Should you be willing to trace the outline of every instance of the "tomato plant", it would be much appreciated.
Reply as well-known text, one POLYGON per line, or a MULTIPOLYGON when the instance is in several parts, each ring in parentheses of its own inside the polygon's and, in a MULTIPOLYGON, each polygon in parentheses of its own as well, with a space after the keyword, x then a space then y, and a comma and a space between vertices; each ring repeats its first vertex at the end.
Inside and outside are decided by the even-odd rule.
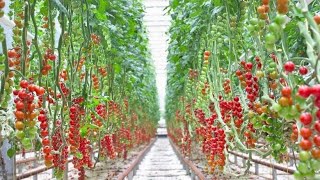
MULTIPOLYGON (((247 1, 221 1, 223 0, 189 2, 172 0, 168 11, 173 18, 170 33, 168 82, 166 104, 166 117, 171 139, 190 157, 199 152, 196 148, 200 148, 207 161, 207 172, 213 174, 226 171, 225 164, 216 159, 224 159, 219 157, 227 157, 229 149, 248 153, 249 157, 253 154, 266 158, 270 156, 279 162, 287 161, 290 150, 298 151, 301 161, 297 167, 295 178, 300 179, 307 178, 314 179, 319 170, 318 166, 319 124, 319 65, 318 67, 320 41, 319 16, 320 4, 316 1, 261 0, 247 1), (265 153, 261 148, 261 143, 268 149, 265 153), (225 135, 216 135, 219 129, 225 135), (192 144, 186 146, 186 140, 192 144)), ((250 157, 247 161, 247 173, 250 168, 250 157)))

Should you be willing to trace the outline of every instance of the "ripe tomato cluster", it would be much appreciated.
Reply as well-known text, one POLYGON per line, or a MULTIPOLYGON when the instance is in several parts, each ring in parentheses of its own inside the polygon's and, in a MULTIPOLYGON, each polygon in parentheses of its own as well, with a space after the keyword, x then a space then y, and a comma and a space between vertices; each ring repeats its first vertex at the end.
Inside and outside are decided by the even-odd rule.
POLYGON ((10 68, 13 68, 19 70, 20 68, 20 66, 19 66, 21 62, 20 60, 21 56, 21 52, 22 52, 20 47, 15 47, 17 48, 14 48, 10 50, 9 49, 7 53, 9 60, 9 62, 8 63, 10 68))
POLYGON ((13 94, 15 97, 14 101, 16 110, 15 109, 14 114, 16 118, 15 127, 17 131, 18 129, 17 135, 18 139, 20 139, 22 143, 23 146, 28 149, 31 148, 31 142, 29 138, 34 139, 35 137, 36 131, 35 129, 36 121, 34 120, 38 115, 36 111, 37 106, 35 102, 35 95, 42 96, 45 92, 44 88, 34 85, 26 80, 21 80, 20 83, 20 90, 15 90, 14 89, 13 94), (28 138, 26 137, 24 136, 28 136, 28 138))
POLYGON ((210 173, 214 173, 217 169, 221 171, 224 167, 226 158, 224 152, 226 148, 226 139, 225 141, 226 136, 224 131, 223 128, 214 125, 217 117, 217 113, 213 113, 210 118, 205 118, 205 113, 200 109, 196 109, 194 113, 198 120, 198 121, 201 125, 200 127, 196 128, 196 133, 200 140, 202 148, 202 152, 206 155, 210 173))
POLYGON ((100 40, 101 41, 99 36, 95 34, 91 34, 91 39, 93 43, 93 44, 97 45, 100 44, 100 40))
POLYGON ((48 120, 47 113, 44 111, 46 110, 41 110, 39 116, 38 115, 38 120, 40 123, 41 132, 42 144, 43 150, 42 150, 44 154, 45 164, 47 167, 51 167, 53 162, 53 156, 51 151, 52 151, 51 145, 48 132, 49 132, 48 124, 48 120))
POLYGON ((95 90, 99 90, 99 79, 94 73, 92 76, 93 86, 95 90))
POLYGON ((107 156, 111 159, 113 159, 117 156, 116 155, 113 144, 112 137, 111 135, 105 135, 101 140, 101 142, 100 143, 103 148, 101 148, 101 155, 103 156, 107 156))
MULTIPOLYGON (((64 82, 59 82, 59 85, 61 89, 63 94, 64 94, 65 97, 68 97, 70 93, 70 91, 66 86, 64 82)), ((57 94, 57 97, 60 98, 61 98, 61 94, 57 94)))
POLYGON ((278 13, 283 14, 287 14, 289 9, 289 0, 277 0, 277 9, 278 13))
POLYGON ((74 154, 75 153, 76 153, 80 145, 80 129, 79 131, 80 126, 81 114, 80 115, 81 111, 79 104, 75 103, 70 107, 69 112, 71 113, 69 114, 70 120, 69 125, 70 123, 69 132, 69 136, 70 152, 74 154))
POLYGON ((57 120, 56 122, 56 126, 52 136, 52 143, 51 141, 53 152, 54 150, 53 157, 53 165, 55 169, 55 173, 56 177, 61 177, 65 168, 66 164, 68 159, 69 151, 68 145, 63 143, 62 131, 61 122, 62 124, 61 120, 57 120))
POLYGON ((64 69, 63 69, 60 74, 60 78, 61 78, 65 81, 69 80, 68 79, 68 71, 64 69))
MULTIPOLYGON (((243 120, 243 110, 241 105, 239 101, 240 101, 239 97, 236 97, 231 101, 224 100, 222 96, 220 96, 219 99, 219 105, 221 112, 222 117, 225 123, 228 124, 233 120, 235 124, 236 127, 239 128, 241 127, 244 121, 243 120)), ((211 112, 214 113, 214 111, 212 108, 211 112)))
POLYGON ((53 68, 52 67, 49 63, 49 61, 55 61, 56 59, 56 55, 54 53, 51 49, 47 49, 45 54, 44 55, 44 59, 42 63, 43 65, 43 67, 41 71, 42 75, 48 75, 49 71, 53 68))
POLYGON ((128 149, 132 147, 132 136, 129 128, 121 127, 118 132, 114 133, 112 137, 112 139, 114 143, 115 152, 117 153, 118 157, 122 157, 123 159, 127 159, 127 155, 128 149))
POLYGON ((106 77, 107 75, 108 74, 106 69, 101 67, 99 67, 98 70, 102 77, 106 77))
POLYGON ((231 83, 230 79, 225 79, 224 83, 223 84, 224 92, 227 94, 231 93, 231 90, 230 81, 231 83))
POLYGON ((299 144, 301 150, 299 154, 300 160, 298 167, 297 166, 298 172, 294 175, 298 176, 310 174, 314 174, 316 171, 320 170, 320 135, 319 137, 320 131, 320 85, 319 84, 312 86, 300 86, 298 90, 298 95, 304 98, 311 98, 313 102, 314 107, 316 108, 316 112, 307 112, 308 109, 300 114, 300 120, 302 127, 298 130, 297 125, 293 125, 293 132, 291 136, 292 140, 298 140, 298 136, 299 134, 302 138, 299 144), (313 120, 315 116, 316 120, 313 120))
POLYGON ((268 13, 270 8, 269 7, 269 0, 263 0, 262 3, 262 5, 257 8, 257 11, 259 15, 260 19, 266 20, 268 17, 268 13))
POLYGON ((211 52, 209 51, 205 51, 204 54, 204 64, 208 64, 209 63, 209 59, 211 55, 211 52))
POLYGON ((81 71, 83 66, 85 62, 85 57, 81 57, 83 58, 80 58, 79 62, 75 62, 75 66, 77 67, 77 71, 81 71))
MULTIPOLYGON (((237 70, 236 73, 236 74, 239 79, 242 86, 243 87, 245 87, 245 90, 247 94, 247 98, 249 101, 248 106, 250 109, 254 109, 254 103, 258 97, 259 95, 259 86, 258 82, 259 80, 257 76, 252 74, 253 68, 253 63, 249 62, 241 61, 241 69, 237 70)), ((257 69, 261 69, 262 64, 259 62, 257 62, 257 69)))
MULTIPOLYGON (((209 51, 205 51, 203 57, 203 66, 201 71, 201 75, 200 75, 202 79, 201 78, 201 83, 199 87, 201 88, 201 93, 204 97, 207 93, 207 91, 209 87, 209 83, 203 79, 206 79, 202 77, 205 77, 208 67, 209 61, 210 55, 211 57, 211 52, 209 51)), ((191 75, 195 77, 198 74, 196 73, 191 72, 191 75)))
POLYGON ((202 95, 206 95, 208 92, 209 87, 209 83, 207 82, 205 82, 203 88, 201 90, 202 95))
POLYGON ((78 155, 81 157, 74 156, 72 161, 74 165, 75 168, 78 169, 78 179, 80 180, 84 180, 85 178, 85 171, 84 166, 91 168, 93 167, 93 163, 91 159, 91 155, 92 149, 90 145, 90 140, 86 139, 88 138, 83 138, 81 137, 80 139, 79 146, 78 150, 81 155, 78 155))

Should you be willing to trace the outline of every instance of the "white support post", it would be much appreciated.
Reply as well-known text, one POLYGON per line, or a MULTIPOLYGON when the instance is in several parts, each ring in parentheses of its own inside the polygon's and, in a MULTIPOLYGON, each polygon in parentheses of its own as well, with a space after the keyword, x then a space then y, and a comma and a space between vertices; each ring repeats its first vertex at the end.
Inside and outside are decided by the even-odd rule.
POLYGON ((258 175, 259 173, 259 164, 255 162, 255 175, 258 175))
POLYGON ((273 166, 272 171, 273 180, 277 180, 277 171, 273 166))
POLYGON ((2 145, 0 153, 2 154, 2 156, 5 168, 6 174, 8 179, 15 179, 15 174, 16 169, 15 162, 15 155, 13 158, 9 158, 7 155, 7 150, 11 148, 11 144, 7 141, 9 140, 4 140, 3 144, 2 145))
POLYGON ((245 167, 246 167, 246 161, 243 157, 242 159, 242 166, 245 167))
MULTIPOLYGON (((34 174, 36 175, 33 175, 33 180, 38 180, 38 174, 34 174)), ((33 167, 36 168, 37 166, 37 161, 35 161, 37 160, 33 161, 33 167)), ((36 158, 37 157, 37 153, 35 153, 36 158)))

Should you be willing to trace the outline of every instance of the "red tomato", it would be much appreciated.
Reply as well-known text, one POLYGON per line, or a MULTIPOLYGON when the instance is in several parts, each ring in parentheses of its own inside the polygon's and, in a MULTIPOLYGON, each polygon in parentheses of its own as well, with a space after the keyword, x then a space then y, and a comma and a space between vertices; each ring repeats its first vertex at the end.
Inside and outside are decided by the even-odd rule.
POLYGON ((204 56, 210 56, 211 54, 211 52, 209 51, 205 51, 204 54, 204 56))
POLYGON ((311 149, 312 147, 312 142, 310 140, 306 139, 302 139, 299 145, 301 146, 299 147, 303 150, 307 150, 306 151, 311 149))
POLYGON ((300 120, 303 125, 309 125, 312 121, 312 115, 310 113, 306 112, 302 113, 300 116, 300 120))
POLYGON ((286 97, 290 97, 291 95, 292 90, 291 89, 289 86, 285 86, 284 88, 283 86, 282 92, 281 90, 282 96, 286 97))
POLYGON ((27 88, 28 86, 29 85, 27 80, 21 80, 20 83, 20 87, 23 88, 27 88))
POLYGON ((289 72, 293 72, 295 68, 295 64, 291 61, 289 61, 285 63, 284 66, 285 71, 289 72))
POLYGON ((305 139, 307 139, 312 135, 312 131, 308 128, 304 127, 302 127, 300 131, 300 135, 305 139))

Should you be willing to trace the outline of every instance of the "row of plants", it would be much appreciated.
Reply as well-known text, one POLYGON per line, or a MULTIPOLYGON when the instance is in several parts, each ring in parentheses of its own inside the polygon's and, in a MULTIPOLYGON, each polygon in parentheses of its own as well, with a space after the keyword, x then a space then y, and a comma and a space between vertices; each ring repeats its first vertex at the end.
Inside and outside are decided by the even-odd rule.
POLYGON ((79 171, 78 179, 85 179, 85 168, 94 169, 97 162, 113 159, 126 159, 128 151, 135 147, 147 143, 155 135, 159 112, 154 70, 147 47, 148 41, 142 19, 144 8, 141 1, 133 0, 78 0, 74 1, 62 0, 11 0, 9 4, 1 0, 0 8, 9 7, 10 11, 7 15, 1 10, 1 16, 8 16, 15 24, 12 37, 1 27, 2 52, 0 58, 0 72, 1 76, 0 87, 0 123, 0 147, 6 139, 12 145, 6 154, 12 158, 16 153, 28 150, 32 151, 41 152, 45 165, 49 167, 54 166, 54 173, 57 178, 62 178, 65 171, 67 160, 71 156, 75 168, 79 171), (91 159, 92 151, 97 151, 99 157, 91 159))
POLYGON ((169 12, 172 18, 172 24, 169 31, 170 35, 168 81, 166 104, 166 116, 170 138, 179 146, 186 156, 193 156, 194 148, 200 148, 207 165, 205 169, 208 174, 229 172, 227 159, 228 151, 240 151, 249 155, 246 165, 245 173, 249 173, 251 155, 257 155, 263 158, 273 158, 278 162, 288 162, 291 152, 298 152, 300 161, 296 163, 297 170, 293 176, 297 179, 312 179, 319 178, 317 174, 320 169, 320 118, 319 103, 320 87, 319 83, 320 37, 320 5, 319 1, 289 0, 234 0, 230 1, 216 0, 182 1, 174 0, 170 2, 169 12))

